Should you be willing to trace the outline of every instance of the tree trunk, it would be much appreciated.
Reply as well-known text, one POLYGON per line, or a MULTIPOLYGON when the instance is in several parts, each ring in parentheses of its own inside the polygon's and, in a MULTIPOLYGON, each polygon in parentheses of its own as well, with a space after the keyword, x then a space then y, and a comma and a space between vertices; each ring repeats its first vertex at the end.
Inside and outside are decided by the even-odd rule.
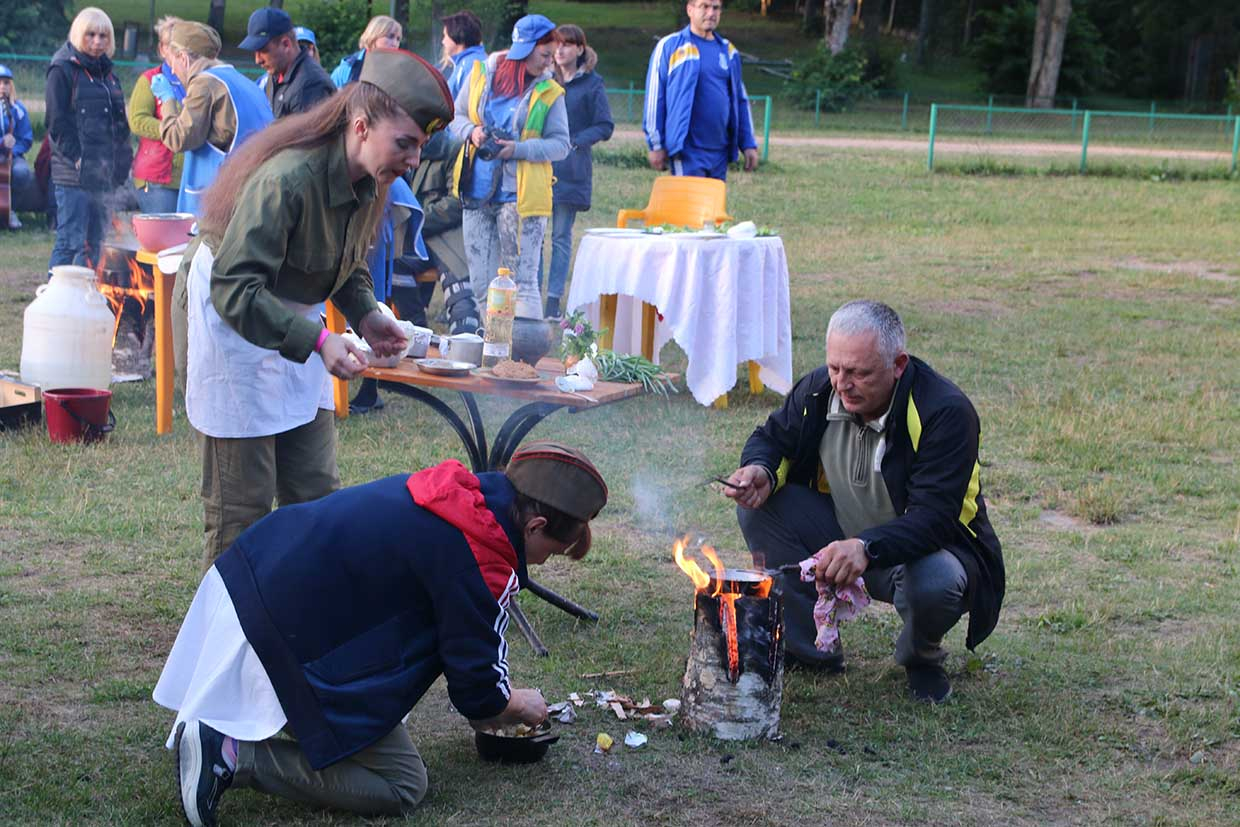
POLYGON ((284 0, 269 0, 269 5, 273 7, 283 9, 284 0))
POLYGON ((403 29, 409 28, 409 15, 410 5, 409 0, 392 0, 391 5, 391 16, 400 23, 403 29))
POLYGON ((428 39, 428 55, 438 55, 441 61, 447 59, 441 52, 443 5, 442 0, 432 0, 430 10, 430 23, 428 39))
POLYGON ((931 31, 933 25, 934 5, 934 0, 922 0, 919 17, 917 41, 915 55, 915 61, 918 66, 927 66, 929 52, 931 31))
POLYGON ((811 33, 815 31, 814 24, 818 16, 818 11, 821 7, 818 0, 805 0, 802 10, 802 30, 807 33, 811 33))
POLYGON ((897 4, 897 0, 889 0, 888 14, 885 29, 885 33, 889 34, 892 32, 897 4))
POLYGON ((837 54, 842 51, 847 43, 849 31, 853 16, 856 0, 824 0, 823 8, 825 20, 824 43, 832 55, 837 54))
POLYGON ((876 65, 880 57, 880 31, 882 24, 882 6, 880 0, 864 0, 860 9, 862 31, 864 47, 867 61, 876 65))
POLYGON ((210 0, 207 22, 217 33, 222 31, 225 17, 225 0, 210 0))
POLYGON ((1030 74, 1026 97, 1026 107, 1053 108, 1057 87, 1068 23, 1071 13, 1071 0, 1039 0, 1032 53, 1030 74))
POLYGON ((964 20, 964 29, 961 44, 962 48, 967 48, 971 40, 971 30, 975 9, 975 0, 968 0, 964 20))

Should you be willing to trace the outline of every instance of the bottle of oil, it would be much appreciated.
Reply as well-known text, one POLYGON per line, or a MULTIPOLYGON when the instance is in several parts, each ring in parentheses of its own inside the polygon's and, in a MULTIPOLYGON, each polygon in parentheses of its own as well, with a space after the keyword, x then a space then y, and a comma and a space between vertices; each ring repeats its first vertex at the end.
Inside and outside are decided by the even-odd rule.
POLYGON ((511 358, 511 349, 513 322, 515 314, 517 287, 508 268, 500 267, 488 288, 482 366, 492 367, 499 362, 511 358))

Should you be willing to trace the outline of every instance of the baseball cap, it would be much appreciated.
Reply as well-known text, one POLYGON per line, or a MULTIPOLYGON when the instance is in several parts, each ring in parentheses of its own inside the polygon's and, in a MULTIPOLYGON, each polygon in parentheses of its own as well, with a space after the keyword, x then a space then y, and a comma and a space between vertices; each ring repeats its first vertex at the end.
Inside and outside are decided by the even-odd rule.
POLYGON ((14 77, 12 71, 6 65, 0 64, 0 78, 6 78, 11 79, 14 77))
POLYGON ((309 28, 302 26, 298 26, 293 28, 296 38, 299 42, 307 42, 317 46, 317 40, 314 32, 309 28))
POLYGON ((290 16, 284 10, 272 7, 264 7, 253 12, 249 19, 247 29, 247 37, 239 44, 238 48, 248 51, 257 51, 265 47, 272 38, 290 32, 293 28, 290 16))
POLYGON ((555 24, 545 16, 537 14, 531 14, 520 18, 514 26, 512 33, 512 45, 507 55, 508 60, 520 60, 526 58, 532 51, 537 42, 556 28, 555 24))

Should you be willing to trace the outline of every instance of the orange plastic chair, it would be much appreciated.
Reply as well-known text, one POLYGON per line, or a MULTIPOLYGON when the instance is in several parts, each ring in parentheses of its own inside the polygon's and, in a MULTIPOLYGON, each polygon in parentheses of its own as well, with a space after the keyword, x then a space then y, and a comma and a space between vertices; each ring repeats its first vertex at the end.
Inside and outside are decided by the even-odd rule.
POLYGON ((720 180, 702 177, 665 175, 655 179, 648 204, 642 210, 619 210, 616 227, 625 228, 629 221, 640 220, 647 226, 666 223, 691 227, 697 229, 731 220, 726 211, 726 184, 720 180))
MULTIPOLYGON (((624 228, 631 221, 640 220, 647 226, 666 224, 703 228, 732 220, 726 209, 726 183, 717 179, 689 176, 674 176, 666 175, 655 179, 648 204, 641 210, 623 209, 618 212, 617 227, 624 228)), ((642 302, 642 317, 641 352, 648 359, 653 359, 654 330, 657 311, 654 306, 642 302)), ((616 295, 600 296, 600 324, 608 329, 601 346, 611 348, 616 310, 616 295)), ((758 366, 751 362, 749 366, 749 384, 751 392, 756 394, 764 389, 758 378, 758 366)), ((727 408, 727 394, 714 401, 716 407, 727 408)))

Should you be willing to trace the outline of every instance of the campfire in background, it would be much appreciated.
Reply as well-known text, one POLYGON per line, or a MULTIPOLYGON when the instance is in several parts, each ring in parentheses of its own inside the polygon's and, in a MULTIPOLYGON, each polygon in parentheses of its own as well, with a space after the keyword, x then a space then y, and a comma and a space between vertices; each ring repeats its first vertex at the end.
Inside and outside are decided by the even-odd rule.
POLYGON ((687 537, 675 542, 672 551, 677 564, 694 582, 694 627, 682 690, 682 717, 690 728, 711 733, 720 739, 735 740, 777 736, 779 725, 783 684, 782 594, 772 590, 773 578, 760 571, 725 568, 715 550, 704 544, 695 549, 709 561, 714 573, 708 573, 694 560, 686 555, 690 545, 687 537))
POLYGON ((150 266, 139 263, 136 258, 138 247, 136 240, 125 232, 123 225, 114 219, 113 236, 117 239, 104 245, 103 255, 95 268, 99 292, 109 301, 116 318, 113 342, 113 373, 118 376, 149 378, 153 375, 154 329, 154 276, 150 266))

